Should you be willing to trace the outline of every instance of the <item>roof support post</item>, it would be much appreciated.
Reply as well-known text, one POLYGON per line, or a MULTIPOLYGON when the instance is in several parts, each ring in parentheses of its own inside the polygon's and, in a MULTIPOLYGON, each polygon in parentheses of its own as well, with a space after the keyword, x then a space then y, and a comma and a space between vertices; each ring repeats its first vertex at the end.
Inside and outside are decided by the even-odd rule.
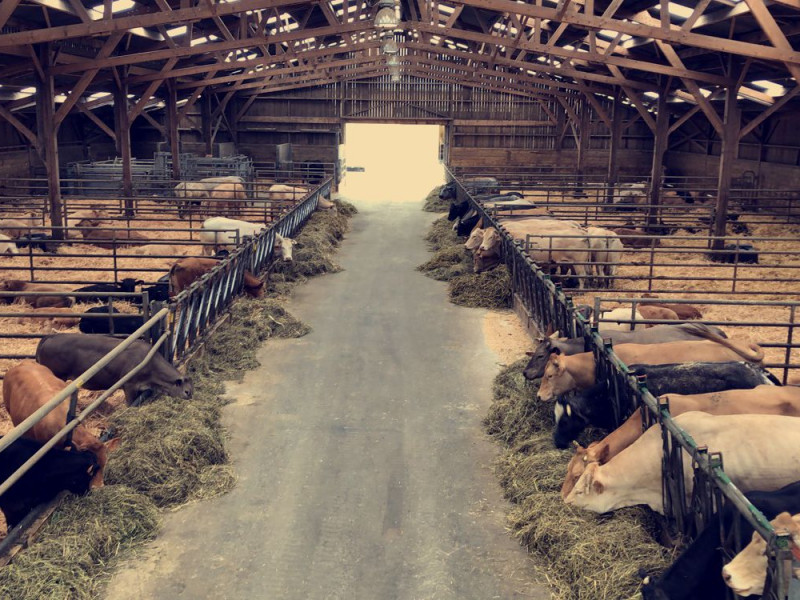
POLYGON ((133 215, 133 202, 131 198, 133 193, 132 178, 130 127, 129 112, 129 106, 127 94, 128 89, 124 79, 115 80, 113 87, 113 94, 117 151, 122 161, 122 194, 125 199, 125 211, 128 216, 133 215))
POLYGON ((580 133, 578 141, 577 170, 579 181, 582 185, 584 178, 585 162, 590 150, 591 128, 591 105, 584 101, 580 103, 581 108, 580 121, 580 133))
POLYGON ((170 79, 166 80, 167 88, 166 112, 167 122, 167 131, 172 159, 172 177, 174 181, 179 181, 181 177, 180 164, 180 148, 179 119, 177 107, 177 92, 174 79, 170 79))
POLYGON ((201 122, 202 138, 205 145, 205 152, 206 156, 212 156, 213 152, 212 136, 211 107, 211 91, 207 89, 203 92, 203 96, 200 104, 201 110, 201 122))
MULTIPOLYGON (((63 239, 64 233, 60 227, 64 224, 59 172, 58 143, 58 125, 55 119, 55 89, 53 76, 39 73, 35 71, 37 122, 40 154, 46 169, 48 182, 48 200, 51 223, 54 228, 51 235, 56 239, 63 239)), ((43 67, 43 73, 50 66, 52 54, 50 44, 46 43, 39 47, 39 59, 43 67)))
POLYGON ((733 169, 733 164, 738 158, 740 121, 741 115, 737 104, 738 86, 731 86, 726 89, 722 141, 718 175, 718 192, 713 229, 712 250, 719 250, 724 248, 725 241, 727 217, 731 180, 733 169))
POLYGON ((668 87, 660 89, 657 107, 657 115, 654 136, 653 156, 651 172, 651 183, 649 191, 647 222, 648 226, 656 226, 659 220, 661 188, 663 181, 663 164, 664 156, 668 146, 670 121, 667 103, 668 87))
POLYGON ((614 199, 614 188, 618 180, 619 174, 619 169, 617 156, 622 139, 623 123, 623 119, 625 112, 621 102, 621 89, 618 85, 614 90, 613 103, 613 111, 611 121, 608 157, 607 182, 608 183, 607 198, 608 204, 613 203, 614 199))

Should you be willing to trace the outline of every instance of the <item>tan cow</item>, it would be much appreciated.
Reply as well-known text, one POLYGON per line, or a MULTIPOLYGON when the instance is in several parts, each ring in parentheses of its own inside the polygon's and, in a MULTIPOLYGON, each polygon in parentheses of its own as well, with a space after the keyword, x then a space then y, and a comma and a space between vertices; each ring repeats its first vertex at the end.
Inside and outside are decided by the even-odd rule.
POLYGON ((27 324, 32 322, 42 328, 50 327, 57 330, 66 329, 77 326, 80 321, 80 317, 74 316, 74 311, 72 308, 58 307, 46 307, 42 308, 32 308, 30 312, 48 314, 60 313, 66 315, 62 317, 17 317, 16 322, 22 324, 27 324))
POLYGON ((30 227, 24 220, 13 218, 5 219, 0 220, 0 233, 11 239, 17 239, 28 234, 30 231, 30 227))
POLYGON ((622 259, 622 251, 624 247, 617 234, 609 229, 588 225, 587 229, 589 246, 591 254, 591 262, 599 287, 613 287, 613 278, 616 274, 617 268, 622 259))
MULTIPOLYGON (((763 595, 768 561, 767 552, 767 541, 755 530, 750 543, 737 554, 722 570, 722 577, 726 584, 739 596, 763 595)), ((800 552, 800 514, 794 515, 785 512, 779 514, 770 522, 776 534, 788 534, 790 538, 790 549, 796 557, 800 552)), ((800 578, 800 569, 793 569, 793 578, 800 578)))
POLYGON ((245 187, 242 183, 233 183, 229 182, 216 185, 210 192, 210 196, 211 214, 232 215, 230 216, 239 215, 246 202, 247 198, 245 187))
MULTIPOLYGON (((660 397, 669 401, 669 411, 673 417, 689 411, 700 411, 716 415, 741 414, 769 414, 800 417, 800 388, 791 386, 761 385, 751 389, 737 390, 687 395, 675 394, 667 394, 660 397)), ((588 464, 596 462, 604 464, 636 441, 642 434, 641 408, 635 411, 622 425, 598 442, 594 442, 587 447, 577 446, 576 451, 567 468, 567 475, 561 490, 562 499, 567 496, 588 464)))
MULTIPOLYGON (((657 365, 690 362, 720 362, 745 360, 760 364, 764 357, 764 352, 757 344, 747 343, 745 347, 740 347, 730 340, 725 339, 708 332, 699 332, 698 337, 705 337, 708 341, 682 341, 648 345, 638 344, 622 344, 613 348, 616 355, 627 365, 641 364, 648 365, 657 365)), ((585 389, 595 384, 595 360, 592 351, 568 356, 553 352, 548 361, 537 396, 540 400, 547 401, 574 389, 585 389)))
MULTIPOLYGON (((67 384, 58 378, 46 367, 31 360, 25 360, 7 371, 3 380, 3 397, 6 408, 14 425, 18 425, 65 388, 67 384)), ((72 432, 72 442, 77 450, 91 452, 96 455, 99 467, 90 484, 91 488, 101 487, 103 483, 103 470, 108 460, 108 453, 116 449, 119 443, 119 438, 115 438, 106 443, 102 442, 82 425, 78 425, 72 432)), ((24 437, 45 443, 66 425, 69 402, 68 398, 25 433, 24 437)))
POLYGON ((309 192, 309 188, 304 186, 296 186, 281 184, 273 184, 268 191, 268 199, 274 202, 297 202, 305 196, 309 192))
POLYGON ((130 254, 146 256, 174 256, 184 254, 178 246, 167 244, 161 244, 155 243, 153 244, 147 244, 133 247, 130 251, 130 254))
POLYGON ((62 295, 72 291, 68 286, 59 284, 44 284, 12 279, 0 281, 0 292, 51 292, 58 293, 61 295, 47 296, 32 296, 20 295, 15 297, 9 296, 0 296, 0 304, 29 304, 35 308, 52 307, 71 307, 74 303, 74 297, 62 295))
POLYGON ((66 237, 69 239, 79 239, 83 237, 83 233, 86 229, 79 229, 99 226, 105 214, 100 210, 96 209, 86 209, 73 212, 68 215, 65 223, 66 231, 66 237))
MULTIPOLYGON (((670 308, 662 306, 655 306, 651 304, 639 304, 637 310, 645 320, 674 321, 680 320, 678 314, 670 308)), ((654 324, 646 324, 645 327, 649 328, 654 326, 654 324)))
MULTIPOLYGON (((193 282, 199 279, 219 264, 219 260, 207 258, 188 258, 177 261, 169 270, 169 284, 170 296, 174 296, 191 286, 193 282)), ((246 293, 253 297, 260 297, 262 293, 264 282, 248 272, 244 273, 244 288, 246 293)))
MULTIPOLYGON (((135 230, 120 229, 116 230, 92 228, 83 230, 83 238, 86 243, 105 249, 121 248, 135 245, 131 242, 143 241, 147 241, 149 238, 135 230)), ((111 228, 114 227, 114 223, 108 222, 98 222, 97 227, 111 228)))

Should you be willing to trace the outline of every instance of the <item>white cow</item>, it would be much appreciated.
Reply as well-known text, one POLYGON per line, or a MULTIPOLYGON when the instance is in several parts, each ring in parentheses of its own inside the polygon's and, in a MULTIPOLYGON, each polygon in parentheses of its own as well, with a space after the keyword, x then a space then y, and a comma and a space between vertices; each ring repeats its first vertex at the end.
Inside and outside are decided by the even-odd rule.
POLYGON ((273 256, 280 254, 283 261, 289 262, 293 261, 293 248, 300 245, 296 241, 291 238, 281 236, 280 234, 276 233, 275 244, 273 250, 273 256))
POLYGON ((646 328, 644 324, 639 324, 623 322, 632 320, 638 321, 646 319, 637 309, 632 317, 632 309, 629 307, 622 307, 600 313, 600 320, 601 318, 600 328, 607 331, 629 331, 646 328))
POLYGON ((614 279, 607 279, 602 276, 613 278, 616 273, 617 267, 622 258, 623 245, 616 233, 604 228, 593 226, 587 226, 592 265, 600 287, 613 287, 614 279))
POLYGON ((13 255, 20 254, 16 245, 9 236, 0 233, 0 256, 7 255, 13 255))
POLYGON ((241 242, 245 236, 255 236, 267 227, 263 225, 224 217, 212 217, 203 222, 199 236, 203 246, 203 255, 210 255, 220 249, 233 249, 238 241, 241 242))
POLYGON ((301 186, 294 186, 282 184, 273 184, 268 191, 268 197, 270 201, 297 201, 304 197, 308 193, 309 188, 301 186))
MULTIPOLYGON (((797 466, 800 462, 800 418, 774 415, 727 415, 713 416, 703 412, 691 411, 675 417, 674 421, 700 445, 705 445, 713 452, 723 452, 726 474, 742 492, 757 490, 774 491, 797 480, 797 466)), ((565 499, 566 503, 598 513, 604 513, 624 507, 644 504, 660 514, 664 513, 662 490, 662 434, 659 425, 654 425, 630 446, 603 465, 590 463, 565 499)), ((687 494, 691 494, 692 480, 691 460, 684 457, 683 463, 687 494)))

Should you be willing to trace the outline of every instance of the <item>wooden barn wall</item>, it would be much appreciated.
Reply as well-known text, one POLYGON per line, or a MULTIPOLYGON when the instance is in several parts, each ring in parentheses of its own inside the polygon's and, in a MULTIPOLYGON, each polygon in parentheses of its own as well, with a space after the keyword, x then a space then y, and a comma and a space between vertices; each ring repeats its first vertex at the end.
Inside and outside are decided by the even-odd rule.
MULTIPOLYGON (((738 159, 734 162, 733 177, 757 176, 759 186, 765 188, 800 188, 800 139, 796 125, 796 115, 791 112, 778 114, 768 119, 751 133, 742 139, 739 146, 738 159)), ((718 169, 721 143, 713 127, 702 116, 697 116, 671 135, 669 151, 664 159, 671 174, 694 177, 716 175, 718 169)), ((746 115, 745 122, 758 113, 746 115)))

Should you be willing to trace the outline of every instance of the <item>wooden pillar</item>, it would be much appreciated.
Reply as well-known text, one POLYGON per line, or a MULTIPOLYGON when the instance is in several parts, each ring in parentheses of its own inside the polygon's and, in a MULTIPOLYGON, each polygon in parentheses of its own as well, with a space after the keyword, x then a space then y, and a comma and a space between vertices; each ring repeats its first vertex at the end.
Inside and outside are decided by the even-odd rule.
POLYGON ((612 204, 614 200, 614 186, 617 184, 619 176, 618 151, 621 145, 625 111, 621 102, 621 87, 616 87, 614 91, 610 135, 607 176, 608 189, 607 202, 612 204))
POLYGON ((126 214, 131 215, 133 211, 133 202, 131 198, 133 194, 132 176, 129 110, 129 106, 127 94, 128 90, 127 85, 123 80, 114 83, 113 92, 116 142, 116 150, 122 161, 122 194, 125 199, 126 214))
POLYGON ((651 184, 649 189, 647 224, 654 225, 658 224, 660 197, 660 193, 663 181, 663 160, 668 146, 670 121, 667 103, 667 89, 662 89, 659 94, 657 109, 656 128, 654 137, 653 158, 651 172, 651 184))
POLYGON ((205 146, 205 153, 208 157, 213 155, 212 131, 212 125, 211 121, 212 117, 211 100, 211 91, 204 91, 201 103, 201 122, 202 136, 205 146))
MULTIPOLYGON (((40 75, 38 70, 34 70, 36 85, 36 95, 37 127, 41 157, 47 171, 49 213, 52 226, 56 228, 63 226, 63 209, 60 186, 58 148, 58 126, 55 121, 54 81, 52 75, 40 75)), ((51 45, 47 43, 39 46, 39 59, 42 69, 45 74, 51 65, 51 45)), ((64 239, 63 230, 53 230, 52 234, 55 239, 64 239)))
POLYGON ((713 230, 712 234, 716 238, 712 243, 712 249, 718 250, 724 248, 728 207, 733 164, 738 157, 740 121, 740 111, 737 105, 738 86, 732 86, 726 89, 721 153, 719 162, 718 181, 718 192, 713 230))
POLYGON ((172 178, 177 181, 181 179, 180 164, 180 149, 179 126, 179 121, 177 105, 177 92, 174 79, 167 79, 167 93, 166 107, 167 121, 167 133, 169 141, 172 158, 172 178))
POLYGON ((580 117, 578 146, 577 153, 577 170, 579 183, 583 183, 584 178, 585 162, 590 150, 591 128, 591 107, 588 102, 584 101, 580 103, 581 112, 580 117))

